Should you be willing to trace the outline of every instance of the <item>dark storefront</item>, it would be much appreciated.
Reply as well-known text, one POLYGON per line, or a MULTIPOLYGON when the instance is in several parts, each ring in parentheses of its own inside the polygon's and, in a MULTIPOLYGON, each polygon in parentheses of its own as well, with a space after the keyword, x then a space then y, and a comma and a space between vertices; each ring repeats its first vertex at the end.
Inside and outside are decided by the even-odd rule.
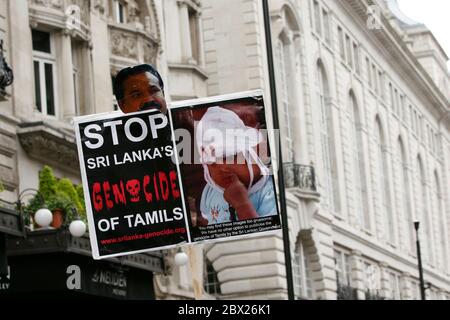
POLYGON ((97 261, 92 259, 89 238, 86 236, 82 238, 75 238, 71 236, 67 229, 49 229, 23 233, 19 216, 13 211, 0 208, 0 249, 3 273, 0 277, 0 299, 8 298, 59 299, 143 299, 148 300, 155 299, 153 284, 153 273, 163 273, 163 261, 162 254, 158 252, 139 254, 97 261))

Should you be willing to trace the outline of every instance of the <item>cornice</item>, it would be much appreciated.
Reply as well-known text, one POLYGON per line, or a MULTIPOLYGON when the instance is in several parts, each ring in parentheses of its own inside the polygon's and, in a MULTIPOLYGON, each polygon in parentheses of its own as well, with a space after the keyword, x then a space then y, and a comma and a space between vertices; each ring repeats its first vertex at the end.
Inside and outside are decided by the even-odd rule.
POLYGON ((67 132, 61 128, 55 128, 43 121, 28 123, 22 123, 18 125, 17 133, 20 143, 29 156, 45 163, 53 165, 76 175, 80 174, 78 155, 74 135, 67 132))
MULTIPOLYGON (((381 28, 372 30, 367 33, 370 38, 382 45, 383 50, 388 61, 395 61, 397 64, 396 69, 401 68, 400 72, 406 81, 413 85, 422 96, 427 98, 427 101, 441 114, 449 110, 449 101, 439 89, 430 76, 407 46, 402 37, 395 29, 384 14, 382 13, 380 18, 381 28)), ((367 11, 369 6, 378 5, 376 1, 372 0, 344 0, 340 2, 350 7, 359 19, 360 23, 365 24, 367 19, 367 11)))

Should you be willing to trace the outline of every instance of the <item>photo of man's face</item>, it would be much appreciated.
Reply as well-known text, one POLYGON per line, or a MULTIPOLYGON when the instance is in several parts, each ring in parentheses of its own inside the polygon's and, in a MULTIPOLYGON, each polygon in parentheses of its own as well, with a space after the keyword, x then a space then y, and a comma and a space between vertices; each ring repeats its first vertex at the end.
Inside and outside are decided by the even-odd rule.
POLYGON ((165 115, 167 111, 167 107, 163 91, 156 76, 155 76, 149 72, 144 72, 127 77, 123 83, 123 88, 124 96, 119 102, 121 110, 125 113, 137 112, 138 111, 154 109, 158 110, 165 115))

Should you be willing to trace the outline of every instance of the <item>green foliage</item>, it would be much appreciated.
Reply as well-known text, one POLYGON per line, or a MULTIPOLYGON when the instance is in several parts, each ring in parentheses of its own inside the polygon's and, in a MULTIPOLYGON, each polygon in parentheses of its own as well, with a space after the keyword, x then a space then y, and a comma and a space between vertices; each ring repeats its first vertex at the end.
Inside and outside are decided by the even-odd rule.
POLYGON ((81 185, 76 185, 75 188, 77 192, 79 201, 80 201, 81 207, 80 211, 79 209, 79 214, 83 221, 87 223, 87 218, 86 213, 85 202, 83 186, 81 185))
POLYGON ((4 191, 5 189, 1 181, 0 182, 0 192, 4 191))
POLYGON ((44 167, 39 173, 39 191, 44 198, 45 199, 47 199, 56 194, 57 187, 56 189, 57 182, 52 169, 48 166, 44 166, 44 167))
MULTIPOLYGON (((64 178, 57 180, 53 173, 53 171, 49 166, 45 166, 39 173, 39 192, 42 196, 44 198, 45 204, 50 211, 57 209, 61 209, 66 217, 66 222, 70 222, 76 218, 70 207, 76 208, 79 215, 87 223, 82 186, 74 186, 70 179, 64 178)), ((28 220, 30 215, 35 213, 40 208, 44 206, 38 194, 36 195, 24 209, 26 220, 28 220)))

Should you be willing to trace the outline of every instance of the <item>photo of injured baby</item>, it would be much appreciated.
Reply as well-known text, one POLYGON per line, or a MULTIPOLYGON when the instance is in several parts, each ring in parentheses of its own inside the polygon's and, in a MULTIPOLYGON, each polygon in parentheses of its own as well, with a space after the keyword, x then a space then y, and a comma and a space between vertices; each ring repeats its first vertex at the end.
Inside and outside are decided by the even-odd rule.
POLYGON ((177 143, 182 144, 189 131, 191 143, 190 156, 182 155, 180 162, 184 191, 191 215, 191 228, 200 228, 209 226, 270 217, 278 217, 277 205, 273 177, 270 168, 270 156, 268 144, 264 110, 261 100, 248 98, 237 101, 218 103, 171 110, 173 124, 176 136, 179 129, 187 130, 177 143))

